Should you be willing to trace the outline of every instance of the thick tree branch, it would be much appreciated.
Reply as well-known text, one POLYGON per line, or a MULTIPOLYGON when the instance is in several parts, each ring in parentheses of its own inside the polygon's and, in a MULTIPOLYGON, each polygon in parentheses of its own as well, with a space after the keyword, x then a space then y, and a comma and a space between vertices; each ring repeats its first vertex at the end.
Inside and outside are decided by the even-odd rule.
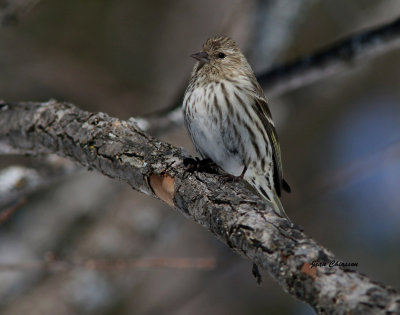
POLYGON ((182 164, 182 159, 188 155, 183 149, 176 148, 151 137, 138 128, 134 121, 121 121, 102 113, 94 114, 83 111, 70 104, 51 102, 45 103, 0 104, 0 141, 27 153, 55 153, 97 170, 110 177, 126 181, 135 189, 159 198, 203 226, 234 250, 268 271, 286 292, 311 305, 318 313, 341 314, 345 313, 360 314, 383 314, 389 312, 400 312, 400 295, 391 288, 372 281, 365 276, 347 268, 310 267, 313 261, 330 261, 334 258, 332 254, 285 220, 275 215, 270 205, 248 191, 242 183, 226 182, 221 176, 201 173, 188 174, 182 164))
MULTIPOLYGON (((268 98, 282 94, 317 81, 344 70, 352 67, 355 63, 361 59, 371 58, 388 51, 400 47, 400 18, 391 22, 366 31, 362 31, 351 35, 328 46, 320 50, 300 58, 292 62, 285 64, 279 65, 269 70, 258 74, 257 78, 265 91, 268 98)), ((183 92, 181 92, 173 105, 139 120, 143 129, 154 135, 160 134, 175 127, 183 124, 183 119, 180 108, 183 92)))

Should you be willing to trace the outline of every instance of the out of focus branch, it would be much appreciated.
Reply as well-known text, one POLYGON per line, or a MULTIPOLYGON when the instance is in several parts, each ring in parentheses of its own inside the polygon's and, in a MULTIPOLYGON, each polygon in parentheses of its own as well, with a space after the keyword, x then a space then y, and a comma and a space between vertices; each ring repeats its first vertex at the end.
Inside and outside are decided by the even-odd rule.
MULTIPOLYGON (((0 210, 3 208, 24 198, 31 193, 48 186, 61 178, 78 170, 81 169, 78 165, 54 155, 49 155, 44 157, 42 161, 33 167, 19 166, 11 166, 4 169, 0 170, 0 210)), ((14 153, 19 152, 3 143, 0 147, 0 154, 9 153, 10 151, 14 153)), ((7 210, 11 209, 15 206, 11 206, 7 210)), ((3 214, 1 211, 0 216, 3 214)))
POLYGON ((189 218, 200 224, 234 250, 268 271, 286 292, 311 305, 318 313, 339 314, 347 313, 358 314, 381 314, 400 311, 400 295, 390 287, 372 281, 366 276, 347 268, 340 267, 318 266, 312 267, 313 262, 326 263, 336 260, 332 254, 283 218, 277 216, 270 205, 246 189, 242 183, 227 182, 223 177, 216 174, 188 173, 182 163, 183 158, 188 156, 185 151, 151 137, 138 128, 134 121, 122 121, 102 113, 93 114, 81 110, 72 105, 53 101, 46 103, 0 104, 0 141, 27 153, 55 153, 97 170, 107 176, 125 181, 135 189, 162 200, 189 218))
MULTIPOLYGON (((281 95, 298 88, 312 83, 339 72, 353 67, 357 61, 373 57, 396 48, 400 47, 400 18, 391 22, 366 31, 356 33, 346 38, 336 42, 314 53, 302 57, 292 62, 278 66, 267 71, 258 74, 257 79, 265 90, 267 97, 281 95)), ((168 108, 157 112, 147 117, 140 119, 141 125, 144 130, 154 135, 159 135, 175 127, 183 124, 183 118, 180 108, 182 99, 168 108)))
POLYGON ((256 0, 252 19, 253 21, 252 32, 252 42, 248 51, 248 59, 253 68, 256 72, 260 69, 265 69, 271 67, 282 53, 286 51, 296 33, 293 30, 297 28, 300 23, 308 16, 307 11, 315 4, 315 0, 299 0, 295 1, 289 0, 256 0))
POLYGON ((400 46, 400 18, 391 22, 367 31, 359 32, 332 44, 327 47, 309 55, 304 56, 290 63, 278 66, 257 76, 260 83, 266 90, 269 96, 280 95, 289 91, 309 84, 333 74, 354 66, 354 62, 366 58, 371 58, 400 46))

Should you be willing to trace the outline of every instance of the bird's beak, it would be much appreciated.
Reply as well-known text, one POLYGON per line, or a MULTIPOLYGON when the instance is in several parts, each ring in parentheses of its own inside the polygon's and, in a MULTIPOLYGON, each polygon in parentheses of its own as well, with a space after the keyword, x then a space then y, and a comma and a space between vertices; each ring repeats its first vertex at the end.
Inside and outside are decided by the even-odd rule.
POLYGON ((189 56, 199 61, 201 65, 202 64, 209 63, 210 61, 208 54, 205 52, 198 52, 200 53, 196 53, 189 56))

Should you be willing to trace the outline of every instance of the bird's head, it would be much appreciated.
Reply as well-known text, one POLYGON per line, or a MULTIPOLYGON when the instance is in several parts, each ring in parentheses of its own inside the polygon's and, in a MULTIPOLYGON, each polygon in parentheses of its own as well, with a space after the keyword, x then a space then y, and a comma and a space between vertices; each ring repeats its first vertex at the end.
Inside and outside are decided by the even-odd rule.
POLYGON ((219 77, 223 78, 227 76, 236 75, 240 74, 240 72, 248 70, 249 66, 245 58, 236 43, 232 38, 225 36, 216 36, 210 38, 204 43, 200 52, 190 55, 198 61, 194 68, 193 75, 200 74, 204 74, 213 77, 219 77))

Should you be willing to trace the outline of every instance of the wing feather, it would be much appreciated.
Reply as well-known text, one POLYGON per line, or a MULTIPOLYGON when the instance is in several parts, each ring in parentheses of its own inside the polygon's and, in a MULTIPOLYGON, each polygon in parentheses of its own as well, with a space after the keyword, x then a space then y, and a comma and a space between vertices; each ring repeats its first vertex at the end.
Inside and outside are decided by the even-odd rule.
POLYGON ((272 147, 273 160, 274 170, 274 177, 275 189, 278 196, 281 196, 281 191, 283 187, 286 191, 291 189, 286 182, 286 180, 284 185, 282 166, 281 152, 277 134, 272 120, 272 116, 267 103, 264 97, 256 96, 254 105, 257 114, 261 120, 265 128, 272 147))

